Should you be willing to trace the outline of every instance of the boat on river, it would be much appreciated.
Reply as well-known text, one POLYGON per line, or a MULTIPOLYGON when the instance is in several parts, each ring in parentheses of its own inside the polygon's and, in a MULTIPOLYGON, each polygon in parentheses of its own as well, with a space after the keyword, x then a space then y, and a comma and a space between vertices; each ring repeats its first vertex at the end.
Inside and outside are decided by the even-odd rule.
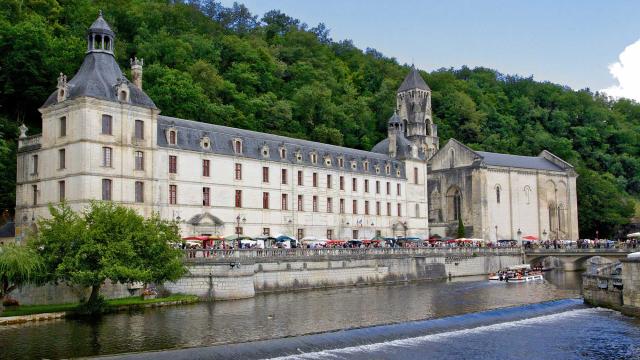
POLYGON ((508 267, 499 271, 495 274, 490 274, 489 281, 494 281, 512 283, 519 283, 533 281, 537 281, 544 280, 543 276, 541 271, 531 269, 530 265, 525 264, 523 265, 517 265, 508 267))

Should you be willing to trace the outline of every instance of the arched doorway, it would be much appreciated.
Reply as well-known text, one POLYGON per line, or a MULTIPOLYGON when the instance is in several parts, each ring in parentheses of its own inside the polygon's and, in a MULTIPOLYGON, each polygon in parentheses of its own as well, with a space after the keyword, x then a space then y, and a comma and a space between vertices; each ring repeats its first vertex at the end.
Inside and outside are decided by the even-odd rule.
POLYGON ((451 186, 447 192, 447 212, 446 216, 448 221, 458 221, 462 216, 462 194, 460 190, 457 186, 451 186))

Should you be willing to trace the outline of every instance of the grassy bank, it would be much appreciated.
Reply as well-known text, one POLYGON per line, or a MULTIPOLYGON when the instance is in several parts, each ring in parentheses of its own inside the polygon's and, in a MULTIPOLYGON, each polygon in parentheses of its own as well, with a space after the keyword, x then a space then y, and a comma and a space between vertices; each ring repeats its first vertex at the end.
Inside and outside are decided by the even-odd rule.
MULTIPOLYGON (((198 301, 198 297, 194 295, 175 294, 167 297, 143 300, 140 296, 137 296, 106 300, 107 306, 107 311, 112 310, 118 310, 124 308, 134 308, 143 307, 150 304, 156 304, 168 302, 194 303, 198 301)), ((74 303, 69 304, 35 305, 28 305, 20 306, 15 309, 5 309, 0 316, 1 317, 18 316, 45 313, 62 312, 70 312, 76 310, 80 304, 74 303)))

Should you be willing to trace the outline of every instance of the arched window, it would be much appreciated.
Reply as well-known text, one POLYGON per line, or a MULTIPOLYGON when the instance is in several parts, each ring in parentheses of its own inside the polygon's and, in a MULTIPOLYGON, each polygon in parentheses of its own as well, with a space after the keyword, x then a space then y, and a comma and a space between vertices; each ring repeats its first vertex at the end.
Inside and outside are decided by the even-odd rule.
POLYGON ((454 168, 455 164, 455 154, 453 148, 450 152, 449 164, 450 168, 454 168))
POLYGON ((501 188, 498 184, 495 189, 496 191, 496 200, 499 205, 501 202, 501 188))
POLYGON ((242 141, 238 139, 235 139, 234 142, 234 152, 237 154, 242 154, 242 141))
POLYGON ((454 186, 450 188, 447 192, 447 217, 449 221, 456 221, 460 219, 462 215, 462 197, 459 188, 454 186))
POLYGON ((527 185, 523 188, 525 196, 526 204, 530 204, 531 200, 531 193, 532 191, 530 186, 528 185, 527 185))
POLYGON ((170 131, 169 134, 169 144, 174 145, 176 144, 176 131, 170 131))
POLYGON ((127 95, 126 91, 123 90, 119 92, 119 100, 124 102, 125 101, 127 100, 127 95))

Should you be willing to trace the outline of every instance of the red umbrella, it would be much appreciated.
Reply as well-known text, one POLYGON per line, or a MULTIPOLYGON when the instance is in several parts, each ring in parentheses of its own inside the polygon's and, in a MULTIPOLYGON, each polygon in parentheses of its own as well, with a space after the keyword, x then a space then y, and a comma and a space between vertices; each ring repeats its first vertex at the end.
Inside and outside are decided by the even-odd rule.
POLYGON ((533 235, 525 235, 527 236, 523 236, 522 239, 527 240, 538 240, 538 237, 533 235))

